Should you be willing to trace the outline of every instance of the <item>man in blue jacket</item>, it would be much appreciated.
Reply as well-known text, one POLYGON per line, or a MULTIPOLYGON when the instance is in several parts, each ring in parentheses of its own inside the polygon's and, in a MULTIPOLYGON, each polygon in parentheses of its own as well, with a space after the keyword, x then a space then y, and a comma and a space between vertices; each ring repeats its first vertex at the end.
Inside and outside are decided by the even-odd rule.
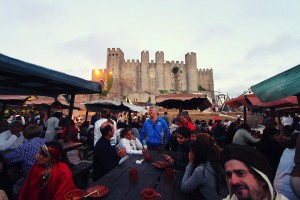
POLYGON ((154 106, 149 107, 149 112, 150 118, 145 121, 141 130, 140 135, 141 142, 144 144, 147 144, 147 148, 150 149, 162 149, 165 142, 169 141, 170 137, 170 135, 169 128, 165 120, 159 116, 158 115, 157 110, 158 112, 158 108, 154 106))

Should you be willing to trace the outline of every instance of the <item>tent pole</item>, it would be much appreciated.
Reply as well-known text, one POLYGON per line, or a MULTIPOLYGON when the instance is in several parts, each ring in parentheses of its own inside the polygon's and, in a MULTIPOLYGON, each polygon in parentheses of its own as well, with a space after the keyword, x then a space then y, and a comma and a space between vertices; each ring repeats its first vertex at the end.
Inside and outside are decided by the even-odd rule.
POLYGON ((247 109, 245 105, 244 106, 244 123, 247 123, 247 109))
POLYGON ((275 108, 273 105, 271 108, 270 116, 271 114, 270 118, 271 116, 271 125, 272 127, 276 127, 275 124, 275 108))
POLYGON ((88 121, 88 113, 89 113, 88 109, 86 109, 85 120, 86 121, 88 121))

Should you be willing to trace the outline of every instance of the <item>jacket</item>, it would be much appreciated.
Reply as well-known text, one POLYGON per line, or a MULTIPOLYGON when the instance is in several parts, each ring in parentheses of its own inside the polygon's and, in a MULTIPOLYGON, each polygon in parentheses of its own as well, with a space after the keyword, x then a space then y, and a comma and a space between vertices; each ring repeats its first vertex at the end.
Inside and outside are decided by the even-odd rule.
POLYGON ((160 145, 164 144, 164 138, 165 136, 165 140, 169 141, 170 137, 169 127, 168 126, 165 120, 158 116, 157 120, 153 123, 151 118, 147 119, 144 124, 141 130, 140 137, 141 141, 143 144, 147 143, 147 145, 154 145, 152 146, 160 145))
MULTIPOLYGON (((278 193, 274 191, 273 187, 267 176, 265 174, 253 167, 251 168, 256 171, 266 182, 268 186, 270 194, 271 194, 271 198, 269 199, 274 200, 289 200, 286 197, 281 194, 278 193)), ((231 191, 230 194, 223 200, 238 200, 238 199, 235 194, 234 195, 231 191)))

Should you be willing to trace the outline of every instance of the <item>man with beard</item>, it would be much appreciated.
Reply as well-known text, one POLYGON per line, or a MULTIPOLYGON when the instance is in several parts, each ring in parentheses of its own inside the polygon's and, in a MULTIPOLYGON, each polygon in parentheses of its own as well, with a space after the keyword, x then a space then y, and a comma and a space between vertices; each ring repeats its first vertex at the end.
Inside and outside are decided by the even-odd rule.
POLYGON ((262 200, 266 199, 271 200, 275 199, 278 200, 283 200, 288 199, 282 195, 278 193, 274 190, 270 181, 272 178, 272 170, 269 164, 263 156, 257 151, 251 147, 243 145, 228 145, 221 153, 221 157, 220 159, 221 163, 224 167, 227 179, 228 184, 230 189, 230 195, 225 199, 232 200, 262 200))

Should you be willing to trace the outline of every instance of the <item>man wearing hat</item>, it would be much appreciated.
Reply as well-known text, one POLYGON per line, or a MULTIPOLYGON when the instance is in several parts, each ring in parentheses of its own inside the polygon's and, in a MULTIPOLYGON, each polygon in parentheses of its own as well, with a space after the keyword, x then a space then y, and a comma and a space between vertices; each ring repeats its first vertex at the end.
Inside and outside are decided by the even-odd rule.
POLYGON ((180 118, 180 119, 179 127, 185 126, 189 128, 190 130, 191 131, 195 130, 195 127, 190 120, 190 119, 189 115, 187 111, 182 111, 179 116, 180 118))
POLYGON ((288 199, 280 194, 276 192, 273 188, 271 183, 272 177, 272 170, 269 164, 263 156, 257 151, 251 147, 242 145, 228 145, 221 153, 220 159, 221 163, 224 167, 227 179, 228 184, 230 189, 230 195, 225 199, 232 200, 246 200, 250 199, 257 200, 262 200, 266 199, 271 200, 275 199, 279 200, 283 200, 288 199))
POLYGON ((22 122, 19 120, 13 120, 9 125, 9 130, 5 131, 0 134, 0 151, 3 151, 11 149, 15 149, 23 143, 25 139, 22 132, 23 126, 22 127, 22 122))
POLYGON ((147 144, 147 148, 152 149, 161 149, 165 143, 164 139, 168 142, 170 138, 169 126, 167 125, 166 121, 159 116, 158 115, 158 108, 154 106, 149 107, 149 112, 150 118, 145 121, 141 130, 140 135, 141 142, 144 144, 147 144))

